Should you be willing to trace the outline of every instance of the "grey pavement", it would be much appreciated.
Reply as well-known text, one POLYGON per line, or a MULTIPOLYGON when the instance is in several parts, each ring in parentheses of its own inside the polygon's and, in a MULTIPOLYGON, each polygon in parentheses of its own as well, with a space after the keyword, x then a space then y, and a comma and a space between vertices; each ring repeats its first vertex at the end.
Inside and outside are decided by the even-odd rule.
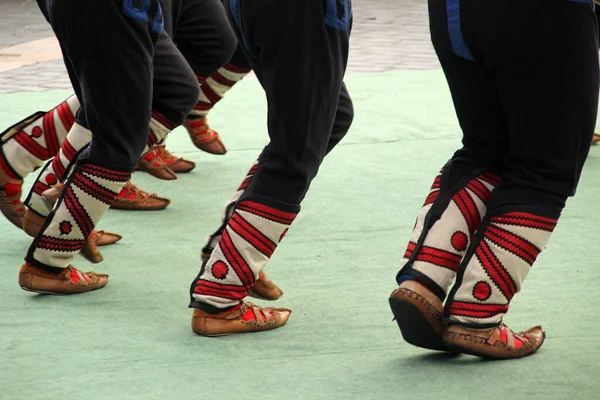
MULTIPOLYGON (((437 69, 439 65, 429 39, 427 11, 426 2, 421 0, 354 0, 354 13, 355 17, 352 35, 348 73, 422 69, 437 69)), ((39 10, 34 0, 0 0, 0 48, 6 47, 50 36, 52 32, 39 10)), ((0 93, 70 89, 70 84, 61 60, 57 60, 28 66, 0 73, 0 93)))
POLYGON ((52 31, 39 10, 35 0, 0 0, 0 48, 6 47, 37 39, 43 38, 52 35, 52 31))

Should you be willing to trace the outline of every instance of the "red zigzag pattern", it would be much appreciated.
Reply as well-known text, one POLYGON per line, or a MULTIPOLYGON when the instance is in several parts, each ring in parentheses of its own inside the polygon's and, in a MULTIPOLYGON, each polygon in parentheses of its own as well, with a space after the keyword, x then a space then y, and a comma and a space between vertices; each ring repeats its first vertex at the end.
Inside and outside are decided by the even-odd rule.
POLYGON ((461 302, 455 301, 451 303, 450 312, 452 315, 483 319, 493 317, 498 314, 507 312, 509 307, 508 303, 504 305, 496 304, 478 304, 466 302, 461 302))
MULTIPOLYGON (((422 246, 419 251, 415 259, 417 261, 427 262, 443 268, 445 268, 456 272, 461 261, 462 257, 454 253, 428 246, 422 246)), ((416 247, 416 243, 410 241, 404 256, 406 258, 410 258, 412 255, 416 247)))
POLYGON ((219 245, 227 263, 240 279, 242 286, 218 283, 199 278, 194 285, 194 292, 198 294, 225 298, 235 300, 240 300, 244 298, 255 283, 254 272, 234 244, 228 229, 241 237, 257 251, 270 258, 278 245, 244 218, 238 211, 245 211, 272 221, 290 225, 297 214, 282 211, 251 201, 244 201, 239 203, 219 241, 219 245))
POLYGON ((37 244, 37 247, 40 248, 52 251, 61 252, 76 252, 83 248, 85 244, 85 240, 73 239, 62 239, 46 236, 42 236, 37 244))

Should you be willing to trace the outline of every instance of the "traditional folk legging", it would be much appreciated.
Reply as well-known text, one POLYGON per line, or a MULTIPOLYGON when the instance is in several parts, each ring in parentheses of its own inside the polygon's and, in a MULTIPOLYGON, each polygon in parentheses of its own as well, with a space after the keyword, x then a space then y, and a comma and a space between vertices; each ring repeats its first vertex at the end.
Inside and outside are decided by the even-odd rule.
POLYGON ((457 151, 435 180, 417 220, 397 280, 415 279, 425 285, 442 300, 446 299, 444 314, 449 322, 482 328, 498 325, 529 271, 550 237, 568 197, 574 194, 590 145, 596 118, 598 99, 598 45, 597 24, 589 3, 561 1, 550 4, 541 0, 524 3, 499 2, 482 4, 474 0, 456 0, 450 8, 446 0, 429 0, 432 41, 447 79, 463 134, 463 147, 457 151), (540 8, 544 8, 545 20, 537 18, 540 8))
POLYGON ((348 1, 337 1, 341 7, 324 7, 320 2, 293 0, 283 4, 274 0, 258 2, 239 0, 224 3, 235 28, 236 33, 267 96, 269 143, 263 151, 247 182, 242 183, 240 197, 232 208, 226 224, 213 251, 191 287, 191 307, 201 308, 209 312, 218 312, 234 306, 248 294, 260 272, 284 236, 300 209, 300 205, 327 152, 338 142, 350 126, 352 106, 343 83, 348 54, 348 45, 351 23, 351 7, 348 1), (306 27, 300 32, 294 30, 295 25, 306 27), (283 51, 283 47, 297 49, 293 52, 283 51))

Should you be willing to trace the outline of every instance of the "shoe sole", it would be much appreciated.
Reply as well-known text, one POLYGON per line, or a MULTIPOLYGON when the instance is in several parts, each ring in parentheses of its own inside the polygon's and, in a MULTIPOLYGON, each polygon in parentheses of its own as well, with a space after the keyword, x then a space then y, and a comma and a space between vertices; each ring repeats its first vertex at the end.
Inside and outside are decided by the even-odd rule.
POLYGON ((60 296, 70 296, 70 295, 86 293, 98 290, 103 288, 107 285, 104 285, 104 286, 86 291, 82 292, 64 293, 52 292, 33 289, 28 288, 21 286, 20 286, 22 290, 33 293, 60 296))
POLYGON ((115 206, 111 204, 110 209, 128 211, 157 211, 166 209, 170 204, 170 203, 166 205, 156 206, 147 207, 149 206, 139 206, 141 207, 133 206, 115 206))
POLYGON ((526 357, 534 354, 541 348, 545 341, 546 335, 543 331, 543 337, 542 341, 538 347, 534 351, 530 353, 525 353, 516 357, 512 356, 508 356, 504 357, 497 355, 489 355, 477 352, 477 351, 454 344, 448 343, 444 343, 450 350, 454 352, 459 353, 470 355, 482 358, 486 360, 494 361, 497 360, 502 360, 517 359, 526 357))
POLYGON ((173 172, 174 172, 177 174, 185 173, 189 173, 195 169, 196 167, 195 165, 194 167, 188 168, 181 168, 183 169, 175 168, 176 169, 171 168, 173 172))
POLYGON ((214 334, 204 334, 198 333, 192 330, 193 333, 198 336, 204 337, 215 338, 219 337, 236 335, 250 333, 256 333, 252 331, 240 332, 222 333, 214 334))
POLYGON ((210 139, 207 141, 195 141, 192 137, 192 142, 196 148, 200 150, 209 154, 216 155, 224 155, 227 153, 227 149, 226 149, 221 141, 219 141, 221 145, 223 148, 222 150, 220 149, 216 151, 211 149, 207 144, 214 143, 212 142, 219 140, 216 138, 210 139))
POLYGON ((20 286, 22 290, 33 293, 42 294, 53 295, 64 296, 69 294, 67 294, 59 293, 36 290, 20 286))
POLYGON ((169 169, 170 173, 168 172, 165 174, 155 173, 148 169, 147 169, 140 167, 136 167, 135 170, 136 171, 144 172, 158 179, 163 180, 169 181, 170 180, 174 180, 178 179, 176 173, 172 170, 169 169))
POLYGON ((389 300, 390 306, 401 333, 405 341, 412 345, 422 348, 439 351, 451 351, 443 341, 442 336, 435 331, 430 323, 417 306, 410 302, 392 297, 389 300))

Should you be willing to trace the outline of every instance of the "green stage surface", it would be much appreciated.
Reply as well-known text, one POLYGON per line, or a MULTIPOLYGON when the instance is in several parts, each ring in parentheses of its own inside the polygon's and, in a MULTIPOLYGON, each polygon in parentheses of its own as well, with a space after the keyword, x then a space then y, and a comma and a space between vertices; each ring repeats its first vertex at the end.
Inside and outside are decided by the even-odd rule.
MULTIPOLYGON (((205 236, 216 227, 222 203, 234 190, 266 141, 264 96, 255 79, 244 81, 216 108, 209 121, 221 134, 230 152, 223 158, 198 152, 181 129, 173 133, 168 141, 171 151, 199 163, 195 171, 172 182, 159 181, 143 173, 136 173, 133 181, 144 189, 174 198, 169 209, 157 212, 108 212, 99 227, 124 234, 124 240, 103 250, 106 261, 94 266, 77 257, 76 266, 109 273, 112 279, 104 290, 71 297, 36 295, 20 290, 16 276, 31 239, 4 220, 0 220, 0 400, 68 399, 158 399, 286 399, 465 399, 600 399, 600 346, 596 308, 600 298, 600 264, 598 257, 600 178, 600 147, 592 149, 576 198, 571 200, 549 245, 531 272, 523 291, 514 301, 506 322, 516 330, 541 323, 549 334, 545 345, 536 356, 517 361, 487 362, 468 356, 450 356, 423 351, 403 343, 386 301, 395 286, 394 278, 418 211, 437 171, 460 144, 460 134, 442 72, 438 71, 349 75, 347 82, 357 108, 355 122, 345 141, 327 158, 304 203, 302 211, 266 270, 286 293, 277 303, 294 310, 288 325, 271 332, 216 338, 200 338, 191 333, 187 287, 199 268, 199 252, 205 236)), ((0 126, 5 127, 34 111, 48 109, 70 93, 65 91, 0 95, 0 126)))

